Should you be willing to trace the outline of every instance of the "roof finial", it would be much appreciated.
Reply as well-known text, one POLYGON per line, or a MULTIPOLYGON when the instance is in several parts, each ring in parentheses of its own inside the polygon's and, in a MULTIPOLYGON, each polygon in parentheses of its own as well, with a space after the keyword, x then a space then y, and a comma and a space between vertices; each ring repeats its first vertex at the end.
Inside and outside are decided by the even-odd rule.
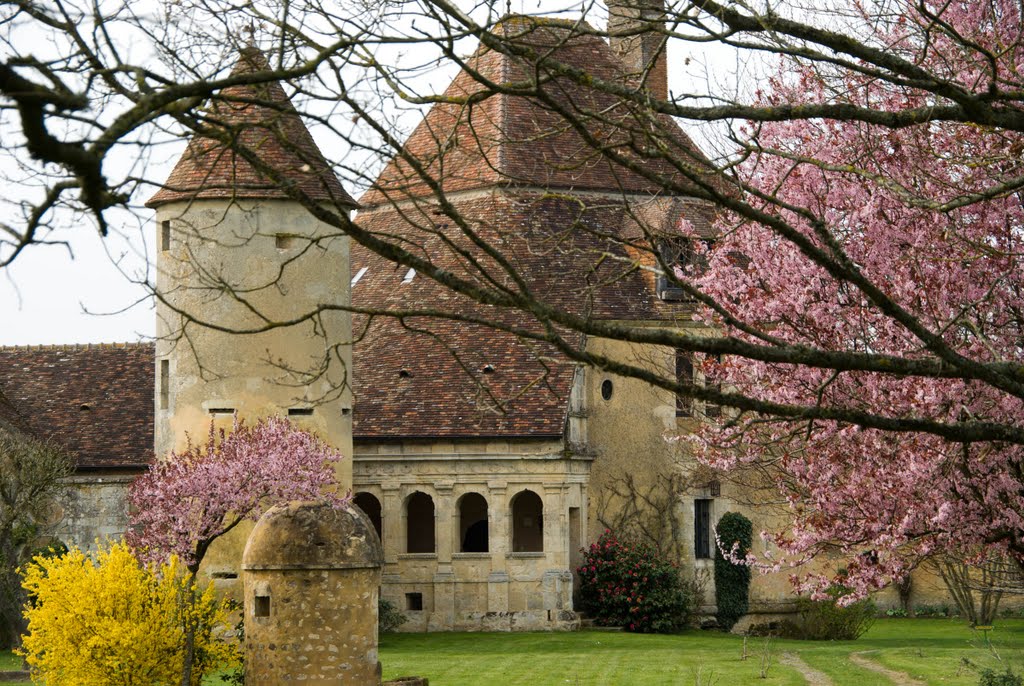
POLYGON ((246 47, 256 47, 255 36, 257 32, 257 27, 254 20, 251 19, 248 26, 244 27, 242 31, 249 35, 246 43, 246 47))

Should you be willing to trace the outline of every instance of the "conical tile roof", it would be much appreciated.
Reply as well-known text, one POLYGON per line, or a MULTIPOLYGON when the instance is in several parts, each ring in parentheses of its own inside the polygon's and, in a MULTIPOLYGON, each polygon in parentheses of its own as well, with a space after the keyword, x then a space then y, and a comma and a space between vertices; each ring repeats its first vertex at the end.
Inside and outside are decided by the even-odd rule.
MULTIPOLYGON (((290 197, 281 185, 260 172, 236 151, 243 148, 256 154, 262 162, 272 168, 311 199, 355 207, 356 203, 341 185, 279 83, 268 83, 235 85, 224 89, 204 114, 209 123, 221 129, 233 141, 232 145, 201 135, 194 136, 162 188, 145 204, 155 207, 171 202, 204 199, 242 198, 251 199, 285 199, 290 197)), ((231 76, 267 71, 271 68, 262 52, 253 46, 242 50, 231 76)))

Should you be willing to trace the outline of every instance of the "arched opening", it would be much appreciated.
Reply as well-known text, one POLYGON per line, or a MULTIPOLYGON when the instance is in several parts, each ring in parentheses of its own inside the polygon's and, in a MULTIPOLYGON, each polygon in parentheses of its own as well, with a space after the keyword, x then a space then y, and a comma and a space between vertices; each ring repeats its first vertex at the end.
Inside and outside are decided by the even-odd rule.
POLYGON ((477 493, 468 493, 459 500, 458 509, 459 514, 460 548, 461 552, 489 552, 488 517, 487 502, 483 496, 477 493))
POLYGON ((512 552, 543 552, 543 502, 537 494, 528 490, 524 490, 514 496, 512 500, 512 552))
POLYGON ((367 492, 358 492, 353 499, 353 503, 361 509, 367 516, 370 520, 380 539, 383 541, 382 526, 382 510, 380 501, 372 494, 367 492))
POLYGON ((406 502, 407 545, 405 550, 409 553, 435 553, 435 531, 434 504, 432 499, 429 495, 418 491, 409 496, 406 502))

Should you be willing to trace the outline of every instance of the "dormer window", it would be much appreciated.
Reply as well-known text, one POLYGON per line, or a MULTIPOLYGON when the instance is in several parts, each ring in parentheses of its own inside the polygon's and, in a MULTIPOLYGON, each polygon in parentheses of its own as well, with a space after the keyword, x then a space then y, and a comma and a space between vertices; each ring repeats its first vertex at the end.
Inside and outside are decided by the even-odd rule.
POLYGON ((665 270, 657 277, 657 292, 660 299, 667 301, 685 301, 692 300, 692 296, 679 286, 679 281, 702 275, 708 269, 708 254, 714 242, 709 239, 675 237, 662 240, 659 245, 660 266, 665 270))

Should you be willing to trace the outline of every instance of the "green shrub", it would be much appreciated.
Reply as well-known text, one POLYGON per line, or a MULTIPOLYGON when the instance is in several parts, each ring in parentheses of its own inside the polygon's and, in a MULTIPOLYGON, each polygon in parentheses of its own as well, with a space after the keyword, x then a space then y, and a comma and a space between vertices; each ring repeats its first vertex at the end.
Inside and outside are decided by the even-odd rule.
POLYGON ((408 620, 406 615, 398 609, 396 605, 392 602, 383 598, 379 598, 378 611, 378 627, 379 633, 385 633, 394 631, 408 620))
POLYGON ((979 686, 1024 686, 1024 678, 1014 673, 1008 666, 1005 672, 998 673, 990 669, 985 669, 980 672, 979 686))
POLYGON ((809 640, 853 640, 861 636, 874 622, 877 609, 870 599, 861 600, 842 608, 835 601, 849 591, 841 586, 834 586, 826 591, 830 599, 817 601, 806 598, 798 598, 797 605, 801 621, 797 626, 799 633, 794 637, 809 640))
POLYGON ((628 631, 648 633, 671 633, 682 629, 688 622, 693 601, 685 590, 682 578, 676 565, 661 557, 653 548, 641 543, 621 543, 611 531, 606 531, 597 542, 584 551, 584 564, 578 568, 581 606, 599 625, 621 626, 628 631))
MULTIPOLYGON (((751 571, 749 566, 741 564, 733 564, 723 556, 721 550, 716 546, 714 565, 714 576, 716 592, 717 620, 720 627, 728 632, 740 618, 747 613, 749 605, 749 590, 751 571)), ((752 525, 749 519, 740 514, 730 512, 723 515, 715 529, 719 543, 727 550, 733 550, 733 546, 738 543, 734 552, 737 557, 741 558, 746 556, 750 549, 752 541, 752 525)))

